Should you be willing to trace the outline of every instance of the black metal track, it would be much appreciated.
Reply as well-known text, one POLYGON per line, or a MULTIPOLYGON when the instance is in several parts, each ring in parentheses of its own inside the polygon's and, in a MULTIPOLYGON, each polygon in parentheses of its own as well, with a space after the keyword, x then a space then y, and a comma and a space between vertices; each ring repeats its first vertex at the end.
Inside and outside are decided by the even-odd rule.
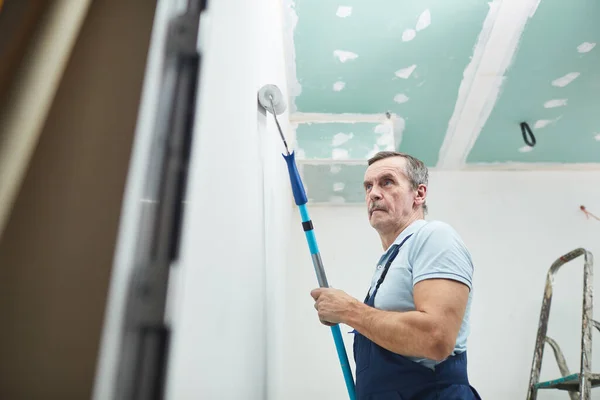
POLYGON ((166 373, 170 335, 169 327, 165 323, 165 309, 171 264, 178 256, 181 222, 186 188, 190 149, 193 138, 194 117, 201 61, 201 55, 197 48, 201 12, 206 8, 206 0, 188 0, 186 11, 172 20, 169 25, 165 63, 170 79, 166 74, 161 86, 161 92, 164 120, 157 119, 154 129, 154 142, 150 156, 154 164, 148 171, 146 176, 147 196, 152 200, 146 205, 141 217, 138 240, 135 251, 136 258, 130 283, 123 325, 123 331, 114 396, 114 400, 161 400, 164 396, 164 382, 166 373))

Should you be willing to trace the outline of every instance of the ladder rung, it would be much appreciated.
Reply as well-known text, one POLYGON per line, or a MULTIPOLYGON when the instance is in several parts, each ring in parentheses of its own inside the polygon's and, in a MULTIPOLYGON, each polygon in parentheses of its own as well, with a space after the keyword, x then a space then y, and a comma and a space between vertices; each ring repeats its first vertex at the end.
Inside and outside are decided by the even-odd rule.
MULTIPOLYGON (((536 388, 541 389, 555 389, 571 391, 579 391, 579 373, 575 373, 567 376, 552 380, 538 383, 535 386, 536 388)), ((594 387, 600 386, 600 374, 594 373, 590 375, 591 379, 591 386, 594 387)))

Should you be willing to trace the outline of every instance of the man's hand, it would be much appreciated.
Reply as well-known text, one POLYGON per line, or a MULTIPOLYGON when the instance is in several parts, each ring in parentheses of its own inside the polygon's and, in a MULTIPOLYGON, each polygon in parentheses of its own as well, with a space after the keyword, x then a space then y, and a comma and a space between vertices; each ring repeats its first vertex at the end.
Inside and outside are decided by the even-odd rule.
POLYGON ((332 326, 344 322, 347 317, 358 304, 362 304, 342 290, 330 288, 318 288, 311 291, 311 295, 315 301, 315 305, 314 306, 318 313, 319 318, 322 323, 328 326, 332 326))

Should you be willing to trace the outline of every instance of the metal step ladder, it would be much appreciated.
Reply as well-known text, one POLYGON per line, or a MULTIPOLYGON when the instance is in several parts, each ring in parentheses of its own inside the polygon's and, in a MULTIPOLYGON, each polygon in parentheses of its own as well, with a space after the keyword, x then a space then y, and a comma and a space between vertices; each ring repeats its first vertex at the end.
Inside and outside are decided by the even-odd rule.
POLYGON ((591 388, 600 386, 600 374, 591 372, 592 325, 600 331, 600 323, 592 319, 593 313, 593 257, 592 253, 582 248, 578 248, 560 257, 553 263, 548 271, 541 310, 532 365, 531 369, 527 400, 536 400, 539 389, 555 389, 567 391, 571 400, 591 400, 591 388), (548 322, 553 291, 554 277, 558 270, 565 264, 582 255, 584 256, 584 272, 582 322, 581 349, 580 367, 578 373, 570 373, 563 354, 558 344, 551 338, 547 336, 548 322), (542 360, 546 342, 552 348, 562 377, 544 382, 539 382, 542 360))

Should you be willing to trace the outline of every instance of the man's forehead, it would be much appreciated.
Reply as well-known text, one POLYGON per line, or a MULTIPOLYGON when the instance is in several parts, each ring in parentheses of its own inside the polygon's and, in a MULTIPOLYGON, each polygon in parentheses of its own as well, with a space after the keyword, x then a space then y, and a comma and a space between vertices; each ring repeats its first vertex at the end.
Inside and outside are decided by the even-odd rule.
POLYGON ((390 157, 376 162, 369 166, 366 170, 364 176, 365 180, 376 179, 386 175, 404 175, 405 164, 406 160, 401 157, 390 157))

